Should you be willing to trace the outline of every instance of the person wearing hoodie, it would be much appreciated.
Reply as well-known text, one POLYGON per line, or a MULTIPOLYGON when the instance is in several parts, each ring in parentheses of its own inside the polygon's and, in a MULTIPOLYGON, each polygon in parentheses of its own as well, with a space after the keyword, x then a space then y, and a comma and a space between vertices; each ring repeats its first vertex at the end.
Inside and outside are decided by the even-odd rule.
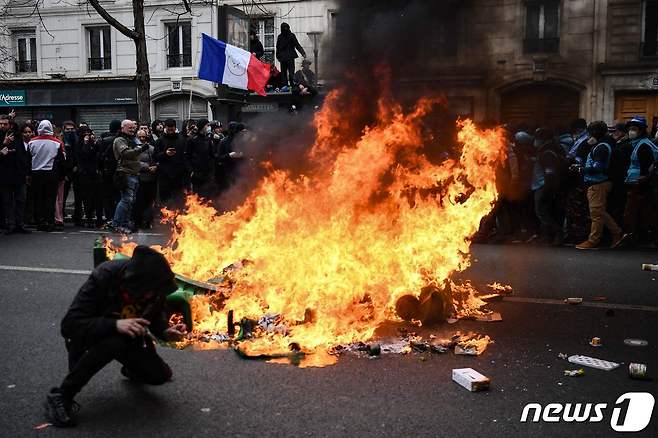
POLYGON ((121 374, 134 382, 160 386, 170 380, 172 375, 171 369, 157 353, 151 335, 166 341, 178 341, 186 334, 187 328, 185 324, 169 325, 165 309, 165 297, 178 289, 173 272, 163 254, 141 244, 135 248, 131 259, 107 261, 97 266, 78 292, 61 323, 61 333, 64 338, 68 356, 68 373, 59 386, 51 389, 44 402, 45 414, 48 421, 58 427, 70 427, 76 425, 78 406, 73 399, 99 371, 115 359, 122 364, 121 374))
POLYGON ((297 51, 301 54, 303 58, 306 58, 306 54, 303 48, 299 43, 295 34, 291 32, 290 25, 284 22, 281 25, 281 32, 277 38, 276 49, 276 57, 280 64, 282 75, 282 85, 287 85, 294 88, 295 59, 298 58, 297 51))
POLYGON ((210 183, 212 179, 213 167, 212 142, 211 143, 212 129, 209 121, 205 119, 197 120, 197 129, 195 135, 187 139, 186 150, 186 159, 190 167, 190 178, 193 192, 207 199, 210 194, 210 183))
POLYGON ((257 33, 252 29, 249 33, 249 50, 258 60, 262 60, 264 53, 264 48, 259 38, 257 33))
POLYGON ((612 233, 612 241, 611 248, 616 248, 622 240, 622 230, 607 211, 607 201, 613 185, 609 175, 615 141, 608 133, 608 125, 601 120, 590 123, 587 130, 589 135, 588 143, 592 148, 587 157, 583 170, 583 179, 587 189, 587 195, 591 224, 589 237, 583 242, 575 246, 577 250, 597 249, 605 227, 612 233))
POLYGON ((32 163, 32 185, 34 193, 34 200, 35 220, 37 224, 37 229, 43 231, 54 231, 55 204, 58 187, 57 166, 62 164, 64 160, 64 146, 61 140, 54 136, 51 121, 43 120, 39 125, 37 131, 38 135, 31 140, 28 145, 32 163))
POLYGON ((81 129, 79 133, 79 143, 75 150, 78 170, 77 175, 79 187, 79 193, 82 198, 83 208, 86 220, 85 226, 91 228, 95 226, 100 228, 103 224, 102 217, 103 213, 102 208, 102 200, 99 194, 101 190, 101 179, 99 161, 99 144, 96 140, 94 134, 91 130, 87 130, 81 129))

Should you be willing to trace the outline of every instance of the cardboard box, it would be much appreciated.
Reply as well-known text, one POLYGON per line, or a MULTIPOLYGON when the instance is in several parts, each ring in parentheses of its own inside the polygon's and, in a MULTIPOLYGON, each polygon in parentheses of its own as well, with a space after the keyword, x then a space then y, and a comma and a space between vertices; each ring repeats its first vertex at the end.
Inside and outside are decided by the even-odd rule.
POLYGON ((452 369, 452 380, 472 392, 488 390, 490 385, 490 379, 471 368, 464 368, 460 369, 452 369))

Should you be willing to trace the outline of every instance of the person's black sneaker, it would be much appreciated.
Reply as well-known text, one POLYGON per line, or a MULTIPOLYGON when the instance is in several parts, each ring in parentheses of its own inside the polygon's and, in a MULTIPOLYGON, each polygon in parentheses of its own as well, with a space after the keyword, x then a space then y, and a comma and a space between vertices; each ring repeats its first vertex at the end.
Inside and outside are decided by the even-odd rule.
POLYGON ((53 389, 47 396, 45 403, 44 401, 45 415, 49 422, 58 427, 71 427, 77 425, 77 420, 76 415, 79 410, 79 405, 74 402, 66 400, 64 396, 56 389, 53 389))
POLYGON ((130 380, 135 383, 143 383, 143 380, 140 378, 129 369, 125 366, 122 366, 121 370, 120 371, 122 375, 130 380))

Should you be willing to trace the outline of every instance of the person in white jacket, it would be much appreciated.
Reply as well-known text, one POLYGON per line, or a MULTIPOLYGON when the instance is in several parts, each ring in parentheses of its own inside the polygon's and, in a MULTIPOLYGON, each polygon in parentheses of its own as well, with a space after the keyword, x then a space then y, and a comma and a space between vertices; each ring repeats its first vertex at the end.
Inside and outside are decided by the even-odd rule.
POLYGON ((37 129, 38 136, 34 137, 28 144, 28 150, 32 158, 32 184, 34 196, 34 212, 38 230, 45 231, 54 231, 54 210, 58 183, 56 174, 58 162, 63 161, 63 143, 53 135, 53 128, 51 122, 47 120, 42 120, 37 129))

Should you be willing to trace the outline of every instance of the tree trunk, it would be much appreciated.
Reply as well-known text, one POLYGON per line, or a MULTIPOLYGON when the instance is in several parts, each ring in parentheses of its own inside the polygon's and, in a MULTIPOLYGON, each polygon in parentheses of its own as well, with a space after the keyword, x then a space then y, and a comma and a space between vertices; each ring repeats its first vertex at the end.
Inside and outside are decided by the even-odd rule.
POLYGON ((144 0, 133 0, 134 31, 139 35, 134 40, 136 51, 136 79, 138 112, 138 118, 140 123, 150 123, 151 119, 150 80, 149 65, 144 20, 144 0))

